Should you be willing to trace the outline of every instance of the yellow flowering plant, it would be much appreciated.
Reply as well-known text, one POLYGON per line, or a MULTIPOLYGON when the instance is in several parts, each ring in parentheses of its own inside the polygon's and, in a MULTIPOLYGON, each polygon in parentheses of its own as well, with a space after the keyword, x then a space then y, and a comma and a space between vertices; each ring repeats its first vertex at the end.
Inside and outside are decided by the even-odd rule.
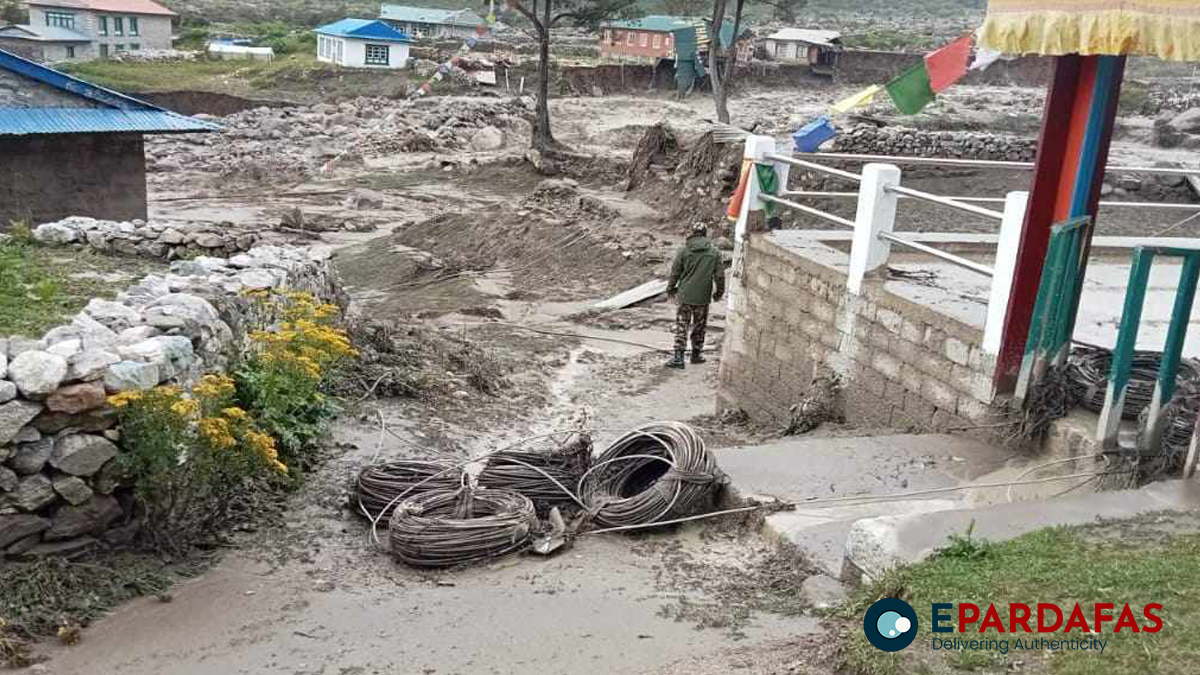
POLYGON ((260 315, 278 318, 278 323, 271 329, 250 332, 249 356, 235 372, 238 401, 255 415, 265 431, 278 440, 280 453, 289 464, 303 467, 312 463, 310 455, 325 432, 328 422, 338 411, 335 399, 322 395, 322 390, 348 360, 357 355, 346 332, 336 325, 340 310, 336 305, 320 302, 312 294, 294 291, 274 291, 252 295, 253 300, 260 305, 260 315))
POLYGON ((145 391, 127 391, 112 396, 107 400, 120 416, 124 449, 119 461, 125 476, 133 483, 135 497, 144 517, 143 533, 148 543, 164 551, 181 552, 216 534, 237 518, 247 498, 255 491, 289 475, 288 467, 280 461, 274 440, 260 429, 248 412, 235 404, 236 387, 232 378, 224 375, 205 375, 189 394, 174 386, 161 386, 145 391))

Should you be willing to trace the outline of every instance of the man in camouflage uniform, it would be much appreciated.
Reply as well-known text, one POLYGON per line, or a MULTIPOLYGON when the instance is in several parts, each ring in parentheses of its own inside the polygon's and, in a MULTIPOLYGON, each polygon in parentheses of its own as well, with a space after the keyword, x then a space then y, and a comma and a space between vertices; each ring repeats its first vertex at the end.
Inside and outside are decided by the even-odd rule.
POLYGON ((702 223, 695 223, 685 244, 678 252, 673 264, 667 288, 668 295, 678 303, 675 328, 675 350, 672 360, 668 362, 667 367, 681 369, 685 368, 684 358, 690 331, 692 350, 691 363, 696 364, 704 363, 703 350, 710 302, 720 301, 725 291, 724 267, 721 255, 708 238, 706 226, 702 223))

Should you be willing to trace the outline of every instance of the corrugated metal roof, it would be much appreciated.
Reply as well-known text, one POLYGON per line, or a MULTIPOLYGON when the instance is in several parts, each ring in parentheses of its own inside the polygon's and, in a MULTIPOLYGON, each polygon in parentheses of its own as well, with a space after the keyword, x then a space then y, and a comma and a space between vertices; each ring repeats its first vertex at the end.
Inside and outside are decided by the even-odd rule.
POLYGON ((60 7, 91 10, 101 12, 170 16, 176 16, 176 13, 152 0, 29 0, 28 4, 37 6, 60 7))
POLYGON ((347 18, 340 21, 316 28, 314 32, 324 35, 396 42, 414 42, 407 35, 381 20, 371 20, 347 18))
POLYGON ((705 19, 679 16, 661 15, 650 15, 639 19, 608 21, 602 23, 602 27, 618 28, 659 32, 669 32, 694 26, 705 23, 705 19))
POLYGON ((74 108, 0 108, 0 135, 23 135, 46 134, 137 132, 150 133, 174 133, 220 130, 217 126, 194 118, 166 111, 156 110, 130 110, 74 108))
POLYGON ((831 45, 842 37, 838 31, 785 28, 767 37, 767 39, 782 41, 796 41, 819 45, 831 45))
POLYGON ((9 38, 43 42, 90 42, 91 38, 72 30, 65 28, 48 26, 18 25, 17 24, 0 27, 0 36, 9 38))
POLYGON ((414 23, 421 23, 460 26, 477 26, 485 23, 484 19, 470 9, 454 10, 439 9, 387 4, 381 6, 380 18, 392 21, 414 23))

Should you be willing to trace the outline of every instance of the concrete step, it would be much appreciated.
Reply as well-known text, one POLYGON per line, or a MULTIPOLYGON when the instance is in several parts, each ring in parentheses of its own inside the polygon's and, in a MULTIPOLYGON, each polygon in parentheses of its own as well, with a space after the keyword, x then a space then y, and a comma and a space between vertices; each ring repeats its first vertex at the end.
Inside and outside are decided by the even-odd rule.
POLYGON ((919 562, 947 544, 950 534, 964 534, 974 522, 973 535, 993 541, 1003 541, 1046 527, 1089 524, 1099 519, 1129 518, 1154 512, 1200 510, 1200 482, 1175 480, 1155 483, 1136 490, 1093 493, 1040 502, 1015 502, 975 508, 956 508, 934 512, 891 514, 860 519, 851 526, 845 545, 845 565, 840 574, 844 581, 858 580, 869 581, 898 566, 919 562))
POLYGON ((825 574, 835 578, 841 573, 846 539, 854 523, 868 517, 901 514, 926 514, 965 507, 969 495, 965 492, 946 492, 919 497, 861 504, 832 502, 825 500, 856 496, 875 496, 965 485, 1004 468, 1013 456, 971 439, 945 435, 889 435, 856 437, 797 437, 759 446, 722 449, 715 452, 720 467, 728 474, 736 497, 773 498, 798 504, 796 510, 769 514, 764 525, 765 535, 798 546, 825 574))

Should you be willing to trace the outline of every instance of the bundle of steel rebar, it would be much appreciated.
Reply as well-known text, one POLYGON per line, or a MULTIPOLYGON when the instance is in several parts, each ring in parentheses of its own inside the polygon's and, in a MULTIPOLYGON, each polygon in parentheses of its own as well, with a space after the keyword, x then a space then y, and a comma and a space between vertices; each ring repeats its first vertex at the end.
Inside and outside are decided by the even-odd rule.
POLYGON ((592 467, 580 481, 581 497, 588 507, 594 522, 606 527, 618 527, 647 524, 693 514, 710 506, 716 490, 725 478, 693 427, 677 422, 658 422, 635 429, 618 439, 594 461, 592 467))
POLYGON ((574 503, 572 494, 576 493, 579 481, 589 467, 592 448, 592 440, 589 434, 575 434, 565 443, 550 448, 544 451, 532 450, 521 451, 511 450, 499 452, 490 456, 484 469, 478 477, 479 486, 490 488, 512 490, 524 495, 533 501, 539 514, 545 514, 551 507, 574 503))
MULTIPOLYGON (((1073 349, 1066 372, 1073 395, 1083 407, 1098 413, 1103 409, 1112 362, 1112 350, 1089 347, 1073 349)), ((1134 355, 1129 384, 1127 385, 1122 418, 1128 420, 1137 420, 1143 409, 1152 401, 1162 360, 1162 352, 1138 351, 1134 355)), ((1180 363, 1177 379, 1177 386, 1192 386, 1200 383, 1200 371, 1194 362, 1185 360, 1180 363)))
POLYGON ((435 490, 455 490, 462 484, 463 468, 448 460, 400 460, 365 467, 356 479, 356 494, 359 513, 373 520, 384 519, 393 512, 397 504, 404 499, 435 490))
POLYGON ((464 488, 428 492, 405 500, 393 511, 389 524, 389 536, 392 553, 400 562, 419 567, 451 567, 483 561, 525 549, 538 523, 533 504, 527 497, 509 490, 464 488))

